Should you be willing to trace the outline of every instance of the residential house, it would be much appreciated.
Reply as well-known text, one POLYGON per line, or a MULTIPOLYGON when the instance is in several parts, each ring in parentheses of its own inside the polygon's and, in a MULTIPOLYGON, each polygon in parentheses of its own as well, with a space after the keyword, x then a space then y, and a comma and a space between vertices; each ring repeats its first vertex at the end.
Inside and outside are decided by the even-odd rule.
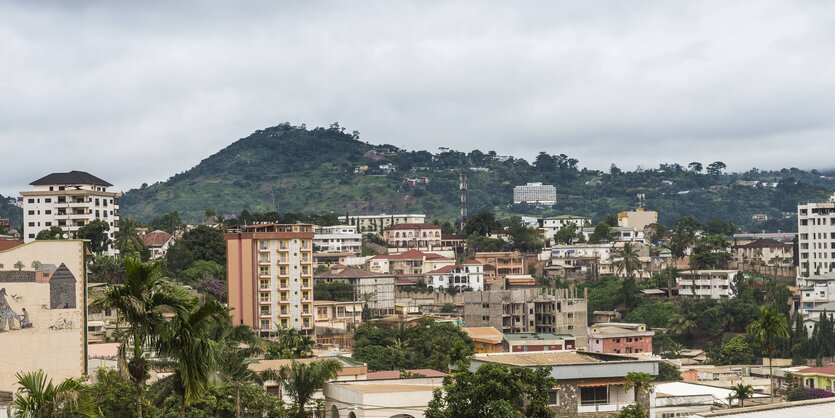
POLYGON ((467 263, 448 265, 432 271, 426 274, 426 279, 427 289, 431 291, 435 290, 442 292, 446 290, 463 291, 477 291, 484 290, 484 275, 483 264, 475 262, 467 263))
POLYGON ((635 403, 636 399, 646 409, 653 413, 654 400, 652 391, 639 393, 637 398, 633 388, 627 389, 626 375, 631 372, 646 373, 654 376, 658 374, 658 360, 648 359, 638 359, 624 356, 577 351, 548 351, 544 352, 512 353, 492 353, 476 354, 471 362, 470 370, 475 370, 482 365, 490 363, 516 367, 525 367, 534 368, 545 367, 551 370, 551 375, 557 382, 548 395, 548 405, 558 416, 595 417, 607 416, 635 403))
POLYGON ((789 268, 793 265, 794 247, 793 243, 789 242, 782 242, 772 239, 760 239, 746 243, 732 246, 732 250, 733 258, 740 269, 758 271, 762 270, 766 271, 770 268, 789 268))
POLYGON ((525 262, 524 257, 518 252, 515 251, 511 252, 475 252, 474 261, 484 264, 488 264, 495 268, 495 276, 518 275, 528 273, 525 269, 525 262))
POLYGON ((607 322, 609 323, 599 323, 592 325, 589 331, 589 351, 595 352, 619 354, 646 353, 652 353, 652 341, 655 331, 647 330, 645 324, 607 322))
POLYGON ((151 254, 151 259, 159 259, 165 257, 168 250, 176 241, 175 237, 173 235, 161 230, 155 230, 141 236, 141 239, 144 244, 149 250, 151 254))
POLYGON ((811 367, 794 372, 794 375, 803 387, 812 388, 823 389, 828 391, 835 392, 835 364, 831 364, 823 367, 811 367))
POLYGON ((323 390, 325 403, 325 411, 328 418, 363 418, 390 417, 394 418, 423 417, 423 412, 427 409, 435 390, 443 388, 443 377, 429 377, 427 378, 400 378, 381 380, 371 380, 347 382, 330 382, 326 383, 323 390))
POLYGON ((402 253, 396 254, 379 255, 371 258, 367 261, 367 267, 370 272, 390 274, 399 276, 404 275, 423 275, 447 265, 455 265, 455 260, 443 256, 436 253, 423 252, 415 249, 411 249, 402 253))
POLYGON ((474 346, 474 351, 477 353, 487 353, 504 352, 505 350, 503 344, 504 338, 504 334, 496 329, 497 328, 486 326, 488 327, 462 327, 461 330, 467 334, 473 342, 474 346))
POLYGON ((578 232, 584 227, 591 225, 591 218, 581 216, 565 215, 559 215, 561 216, 550 217, 539 220, 539 227, 543 229, 545 239, 549 241, 553 242, 555 234, 564 227, 570 224, 574 225, 578 232))
POLYGON ((314 302, 314 324, 317 329, 322 328, 333 330, 350 330, 354 329, 363 322, 362 314, 364 303, 361 301, 350 301, 346 302, 336 301, 322 301, 318 300, 314 302))
POLYGON ((410 224, 399 224, 391 226, 385 229, 382 234, 383 240, 391 247, 405 248, 432 249, 432 248, 441 247, 441 227, 433 224, 425 223, 414 223, 410 224))

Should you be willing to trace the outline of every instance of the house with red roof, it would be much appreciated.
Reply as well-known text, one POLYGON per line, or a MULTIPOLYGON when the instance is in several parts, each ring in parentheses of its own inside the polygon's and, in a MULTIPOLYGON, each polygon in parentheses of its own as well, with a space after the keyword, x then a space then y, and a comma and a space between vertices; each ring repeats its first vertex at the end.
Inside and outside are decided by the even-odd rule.
POLYGON ((146 247, 151 251, 151 259, 156 259, 164 257, 170 247, 177 241, 173 235, 161 230, 155 230, 142 236, 141 238, 146 247))
POLYGON ((835 364, 831 364, 823 367, 815 367, 807 368, 794 372, 795 377, 799 380, 799 382, 803 387, 822 389, 835 392, 835 364))
POLYGON ((407 275, 424 274, 448 265, 455 265, 455 260, 443 256, 436 253, 425 252, 415 249, 411 249, 402 253, 381 255, 375 256, 367 261, 367 268, 370 272, 398 275, 407 275))

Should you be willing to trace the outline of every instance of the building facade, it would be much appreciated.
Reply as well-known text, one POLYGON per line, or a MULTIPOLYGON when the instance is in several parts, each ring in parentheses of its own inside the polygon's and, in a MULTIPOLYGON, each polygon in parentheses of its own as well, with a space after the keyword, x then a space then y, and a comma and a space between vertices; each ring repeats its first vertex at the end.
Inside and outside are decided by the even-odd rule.
POLYGON ((543 229, 545 238, 548 240, 553 240, 556 233, 564 227, 570 224, 575 226, 577 231, 579 231, 584 227, 591 225, 591 218, 579 216, 565 215, 552 217, 541 219, 539 226, 543 229))
POLYGON ((312 333, 314 326, 314 314, 312 241, 314 236, 313 226, 305 224, 284 225, 274 224, 254 224, 239 230, 229 230, 225 235, 227 254, 228 300, 234 325, 244 324, 261 333, 275 332, 279 328, 292 328, 305 333, 312 333))
POLYGON ((387 274, 375 273, 351 267, 333 270, 316 276, 315 280, 321 282, 350 284, 354 291, 354 300, 366 303, 375 316, 393 314, 395 309, 395 276, 387 274))
POLYGON ((477 263, 465 263, 445 266, 430 272, 426 274, 427 289, 431 291, 437 291, 441 292, 450 290, 459 291, 477 291, 484 290, 484 273, 483 264, 477 263))
POLYGON ((566 334, 538 333, 522 333, 520 334, 508 334, 504 336, 503 343, 504 352, 528 352, 551 351, 572 350, 576 348, 576 342, 574 336, 566 334))
POLYGON ((623 211, 618 213, 618 226, 626 228, 634 228, 635 230, 642 231, 650 224, 658 223, 658 212, 646 210, 642 208, 630 211, 623 211))
MULTIPOLYGON (((25 235, 23 239, 27 243, 34 241, 39 232, 58 226, 71 237, 82 227, 95 220, 102 220, 109 225, 108 238, 113 241, 119 225, 119 200, 121 193, 108 191, 112 184, 88 173, 80 171, 73 171, 65 173, 52 173, 31 183, 32 191, 22 191, 25 235)), ((107 248, 107 253, 114 254, 112 245, 107 248)))
POLYGON ((645 324, 627 323, 600 323, 592 325, 589 331, 589 351, 596 352, 617 354, 652 353, 652 340, 654 335, 653 331, 647 330, 645 324))
POLYGON ((805 314, 811 310, 823 305, 835 302, 835 273, 820 275, 815 275, 808 277, 802 277, 798 278, 798 289, 800 296, 800 301, 799 312, 805 314))
POLYGON ((555 205, 557 200, 556 188, 552 185, 545 185, 540 182, 535 182, 514 187, 513 196, 513 200, 514 204, 526 203, 540 205, 555 205))
POLYGON ((802 204, 798 206, 798 225, 799 275, 807 276, 835 271, 835 194, 827 202, 802 204))
POLYGON ((732 285, 738 273, 736 270, 693 270, 679 272, 680 276, 676 279, 679 289, 679 295, 685 297, 693 297, 701 299, 712 299, 716 300, 734 297, 732 285))
POLYGON ((385 228, 395 225, 407 223, 425 223, 426 219, 426 215, 422 214, 380 214, 378 215, 348 215, 339 217, 339 221, 345 224, 357 227, 359 233, 365 234, 368 233, 382 233, 385 228))
POLYGON ((383 240, 391 247, 433 249, 431 248, 441 247, 441 227, 436 225, 425 223, 404 223, 391 226, 384 230, 382 236, 383 240))
POLYGON ((479 252, 475 253, 474 260, 480 263, 492 266, 496 276, 519 275, 526 273, 524 257, 518 252, 479 252))
POLYGON ((333 226, 319 226, 315 227, 313 244, 316 252, 339 253, 343 253, 348 252, 358 254, 361 252, 362 242, 362 234, 357 232, 357 227, 352 225, 335 225, 333 226))

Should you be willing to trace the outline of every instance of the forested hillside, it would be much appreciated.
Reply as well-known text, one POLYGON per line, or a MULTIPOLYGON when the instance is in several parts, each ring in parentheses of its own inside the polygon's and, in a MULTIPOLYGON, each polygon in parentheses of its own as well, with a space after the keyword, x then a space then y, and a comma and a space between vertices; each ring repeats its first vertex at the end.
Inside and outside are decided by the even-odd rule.
POLYGON ((23 217, 22 209, 16 206, 12 202, 13 198, 0 195, 0 218, 6 219, 10 219, 13 226, 15 227, 19 226, 22 222, 22 215, 23 217))
POLYGON ((391 145, 374 145, 359 141, 359 132, 347 133, 336 124, 328 128, 311 129, 284 124, 253 133, 209 157, 193 168, 166 181, 128 191, 121 202, 123 215, 146 221, 155 215, 177 210, 188 220, 198 221, 207 208, 231 215, 242 210, 345 214, 370 213, 421 212, 440 220, 455 220, 458 212, 458 178, 461 171, 468 176, 468 207, 471 212, 489 208, 504 213, 547 215, 571 213, 601 218, 616 211, 634 208, 638 193, 646 195, 646 207, 660 211, 662 223, 670 223, 682 215, 693 215, 703 220, 726 219, 749 229, 792 229, 795 221, 791 217, 798 201, 827 199, 835 185, 834 179, 814 170, 809 172, 792 168, 775 171, 750 170, 744 173, 724 173, 722 162, 666 164, 657 168, 625 171, 614 166, 607 172, 580 168, 580 162, 567 156, 542 153, 531 163, 523 159, 498 157, 495 152, 477 150, 467 153, 451 150, 433 154, 426 151, 405 151, 391 145), (559 201, 554 207, 538 208, 511 204, 513 186, 536 181, 556 185, 559 201), (403 183, 404 178, 428 177, 428 184, 412 186, 403 183), (754 223, 752 214, 766 214, 768 222, 754 223), (397 171, 389 172, 379 166, 391 163, 397 171))

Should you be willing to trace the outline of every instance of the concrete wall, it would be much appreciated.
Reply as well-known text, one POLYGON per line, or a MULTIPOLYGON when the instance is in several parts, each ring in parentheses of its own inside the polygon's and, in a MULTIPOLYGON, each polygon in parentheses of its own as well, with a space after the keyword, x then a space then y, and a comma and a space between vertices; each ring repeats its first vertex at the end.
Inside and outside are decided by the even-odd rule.
MULTIPOLYGON (((64 265, 74 281, 74 289, 58 289, 49 283, 3 281, 12 279, 0 278, 0 288, 5 289, 5 300, 11 310, 20 315, 25 307, 32 325, 28 328, 21 328, 18 320, 13 319, 13 328, 9 329, 8 320, 0 336, 0 391, 15 391, 16 372, 29 372, 41 369, 57 382, 70 377, 81 377, 86 371, 86 278, 84 262, 84 243, 80 240, 63 240, 59 241, 36 241, 0 253, 0 263, 3 271, 18 270, 13 265, 20 261, 25 267, 20 270, 33 272, 32 261, 59 266, 64 265)), ((49 281, 60 275, 54 273, 49 281)))

